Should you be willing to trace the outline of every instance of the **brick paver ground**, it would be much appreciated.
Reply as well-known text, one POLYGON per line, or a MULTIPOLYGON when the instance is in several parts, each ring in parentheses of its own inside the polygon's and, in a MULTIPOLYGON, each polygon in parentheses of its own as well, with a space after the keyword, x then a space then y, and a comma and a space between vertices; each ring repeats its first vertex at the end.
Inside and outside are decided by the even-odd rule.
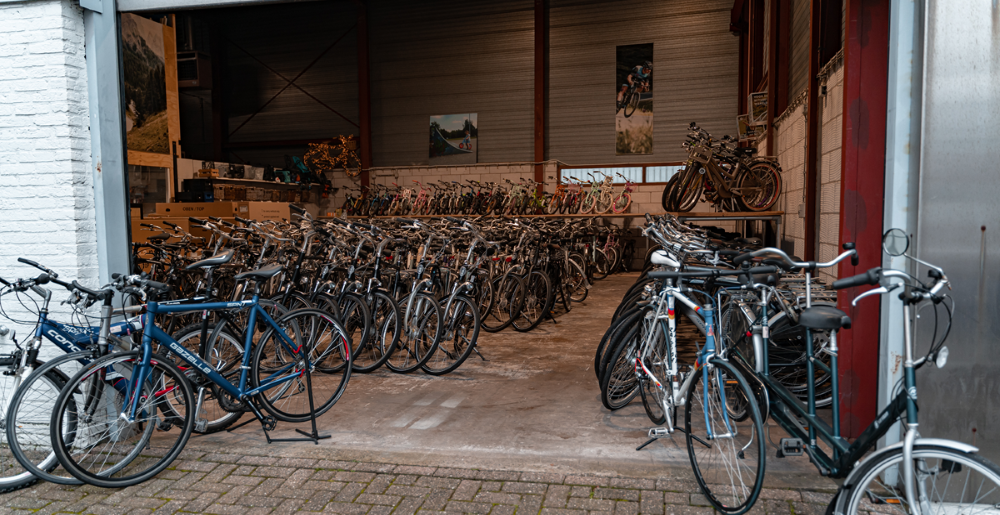
MULTIPOLYGON (((88 486, 70 487, 46 483, 0 496, 0 514, 9 513, 143 514, 202 513, 226 515, 272 515, 315 512, 360 515, 470 514, 485 515, 708 515, 713 513, 694 482, 681 479, 650 479, 397 465, 393 464, 185 452, 168 470, 144 484, 114 491, 88 486)), ((832 493, 808 490, 765 488, 752 514, 822 515, 832 493)))

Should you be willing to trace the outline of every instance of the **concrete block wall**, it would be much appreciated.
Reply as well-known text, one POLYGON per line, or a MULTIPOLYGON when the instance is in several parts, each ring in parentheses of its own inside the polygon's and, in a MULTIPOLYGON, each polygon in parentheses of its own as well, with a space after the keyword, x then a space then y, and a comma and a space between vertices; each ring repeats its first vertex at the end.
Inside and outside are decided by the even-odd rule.
MULTIPOLYGON (((9 279, 38 275, 38 270, 15 262, 18 257, 33 259, 60 273, 63 280, 77 279, 85 285, 96 286, 98 279, 96 225, 90 139, 83 15, 78 3, 71 0, 38 0, 0 4, 0 172, 0 276, 9 279)), ((7 314, 22 320, 33 320, 12 296, 5 296, 2 305, 7 314)), ((66 309, 58 304, 66 297, 66 291, 54 291, 52 310, 58 320, 69 322, 66 309)), ((20 325, 0 320, 17 331, 21 339, 28 336, 34 324, 20 325)))
POLYGON ((793 243, 795 255, 802 257, 805 253, 805 232, 804 219, 799 216, 800 205, 804 204, 804 184, 807 128, 807 122, 804 102, 784 114, 780 123, 775 122, 775 153, 782 168, 782 193, 776 205, 786 213, 782 239, 793 243))
MULTIPOLYGON (((818 259, 825 262, 834 259, 841 250, 839 243, 839 233, 842 161, 843 79, 843 60, 835 60, 827 76, 819 85, 827 87, 827 94, 820 97, 818 104, 821 127, 818 156, 819 160, 819 178, 820 182, 817 194, 819 200, 818 227, 818 236, 819 242, 818 259)), ((820 277, 828 281, 837 280, 837 268, 821 269, 820 277)))

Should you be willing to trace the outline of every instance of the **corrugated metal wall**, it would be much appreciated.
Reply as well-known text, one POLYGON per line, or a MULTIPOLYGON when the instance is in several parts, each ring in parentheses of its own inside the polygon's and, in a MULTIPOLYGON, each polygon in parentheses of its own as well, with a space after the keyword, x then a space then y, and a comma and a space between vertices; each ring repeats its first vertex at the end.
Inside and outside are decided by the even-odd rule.
POLYGON ((478 162, 532 161, 533 157, 534 27, 534 3, 530 0, 506 0, 501 2, 482 0, 432 0, 416 2, 404 0, 384 0, 371 3, 370 28, 374 166, 399 166, 428 162, 429 116, 442 114, 477 113, 480 126, 478 162))
POLYGON ((791 0, 791 15, 792 21, 790 34, 791 46, 789 57, 789 76, 788 101, 790 102, 804 89, 808 87, 809 59, 810 33, 810 0, 791 0))
MULTIPOLYGON (((341 134, 358 134, 357 57, 356 10, 351 2, 313 2, 234 9, 225 11, 223 26, 227 44, 226 88, 228 103, 230 141, 245 142, 331 138, 341 134), (289 84, 278 73, 291 81, 318 58, 316 63, 294 83, 303 90, 347 118, 340 117, 294 86, 286 89, 250 120, 251 115, 289 84), (323 54, 339 38, 339 43, 323 54)), ((280 155, 291 152, 301 154, 303 148, 286 148, 236 149, 236 154, 250 162, 272 161, 277 165, 283 164, 280 155)))
POLYGON ((574 164, 673 161, 685 160, 686 154, 680 146, 689 123, 694 121, 718 136, 735 133, 738 104, 738 39, 728 32, 732 0, 612 1, 550 0, 550 58, 547 157, 574 164), (652 155, 615 156, 615 46, 654 42, 654 139, 652 155))

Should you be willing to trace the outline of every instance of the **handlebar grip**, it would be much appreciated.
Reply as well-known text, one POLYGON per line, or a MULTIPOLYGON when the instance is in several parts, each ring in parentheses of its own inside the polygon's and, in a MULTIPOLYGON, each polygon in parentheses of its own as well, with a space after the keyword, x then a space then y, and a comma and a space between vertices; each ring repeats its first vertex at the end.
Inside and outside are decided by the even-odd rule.
POLYGON ((213 216, 209 216, 208 219, 212 221, 218 222, 222 222, 222 219, 218 217, 213 216))
POLYGON ((236 216, 238 217, 234 217, 235 220, 246 225, 249 225, 253 223, 251 220, 246 219, 236 216))
POLYGON ((306 211, 305 209, 294 205, 295 204, 289 204, 289 209, 301 215, 305 215, 306 211))
POLYGON ((16 261, 41 269, 43 269, 40 264, 34 261, 26 259, 26 258, 19 257, 16 261))
POLYGON ((164 220, 163 223, 174 229, 178 229, 179 227, 179 226, 175 224, 164 220))
POLYGON ((331 237, 332 235, 330 232, 318 227, 314 227, 313 230, 317 233, 325 237, 331 237))
POLYGON ((864 273, 838 280, 832 284, 832 288, 837 289, 842 289, 865 285, 873 285, 878 284, 881 268, 873 268, 864 273))
POLYGON ((219 222, 226 227, 235 228, 235 225, 227 221, 223 220, 220 219, 219 222))
POLYGON ((752 274, 772 274, 778 272, 778 267, 772 266, 760 266, 748 269, 748 272, 752 274))
POLYGON ((111 277, 112 277, 113 280, 117 280, 121 278, 122 276, 122 274, 118 273, 112 273, 111 277))
POLYGON ((455 223, 461 224, 464 222, 463 221, 455 217, 448 216, 444 216, 445 220, 455 223))
POLYGON ((851 257, 851 262, 852 266, 857 266, 859 263, 859 257, 857 253, 855 252, 851 257))
POLYGON ((92 297, 98 300, 104 300, 110 292, 106 290, 96 291, 83 286, 75 280, 72 283, 72 287, 83 292, 92 297))
POLYGON ((732 260, 732 264, 739 266, 744 262, 749 260, 753 258, 750 253, 746 253, 735 256, 732 260))
POLYGON ((2 284, 5 286, 10 286, 10 283, 2 278, 1 276, 0 278, 0 284, 2 284))
POLYGON ((353 225, 367 229, 372 230, 375 228, 372 225, 364 223, 358 222, 354 222, 353 225))
POLYGON ((141 228, 142 227, 146 227, 152 229, 155 227, 151 224, 147 223, 140 223, 141 228))
POLYGON ((408 224, 412 224, 416 222, 416 220, 408 218, 398 218, 397 220, 400 222, 408 224))
POLYGON ((193 217, 189 217, 189 221, 196 224, 203 225, 207 223, 207 222, 208 221, 193 217))
POLYGON ((37 285, 47 284, 50 280, 50 276, 48 274, 42 273, 44 274, 41 274, 32 281, 37 285))

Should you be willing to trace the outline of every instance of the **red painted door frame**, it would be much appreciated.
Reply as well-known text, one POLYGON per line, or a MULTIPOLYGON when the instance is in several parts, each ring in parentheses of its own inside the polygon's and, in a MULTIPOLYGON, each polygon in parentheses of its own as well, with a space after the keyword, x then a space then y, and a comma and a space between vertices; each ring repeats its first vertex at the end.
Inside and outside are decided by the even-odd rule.
MULTIPOLYGON (((848 0, 844 65, 844 79, 840 242, 856 242, 860 260, 858 266, 852 266, 848 260, 840 264, 839 275, 842 279, 881 265, 881 239, 883 220, 888 67, 889 1, 848 0)), ((839 342, 841 430, 844 437, 855 437, 874 420, 877 410, 880 300, 869 298, 856 308, 851 307, 850 300, 869 287, 843 289, 839 297, 839 307, 850 315, 853 322, 852 330, 841 331, 839 342)))

